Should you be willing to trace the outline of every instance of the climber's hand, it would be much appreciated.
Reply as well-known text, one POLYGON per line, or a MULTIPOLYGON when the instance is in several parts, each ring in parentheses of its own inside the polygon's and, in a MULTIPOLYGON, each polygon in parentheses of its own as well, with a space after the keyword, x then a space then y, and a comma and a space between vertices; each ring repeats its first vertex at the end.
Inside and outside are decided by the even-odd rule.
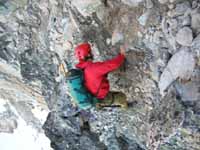
POLYGON ((124 49, 126 49, 124 45, 121 45, 120 48, 120 53, 125 56, 126 52, 126 50, 124 49))

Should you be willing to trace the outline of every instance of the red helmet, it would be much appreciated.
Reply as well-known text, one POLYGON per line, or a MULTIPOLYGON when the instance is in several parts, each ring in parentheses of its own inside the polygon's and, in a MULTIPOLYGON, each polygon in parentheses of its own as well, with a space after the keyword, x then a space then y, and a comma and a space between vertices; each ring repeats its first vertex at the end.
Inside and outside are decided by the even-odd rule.
POLYGON ((76 58, 80 60, 84 60, 86 56, 87 57, 90 53, 91 51, 91 47, 89 43, 81 43, 83 44, 79 44, 75 49, 75 54, 76 58))

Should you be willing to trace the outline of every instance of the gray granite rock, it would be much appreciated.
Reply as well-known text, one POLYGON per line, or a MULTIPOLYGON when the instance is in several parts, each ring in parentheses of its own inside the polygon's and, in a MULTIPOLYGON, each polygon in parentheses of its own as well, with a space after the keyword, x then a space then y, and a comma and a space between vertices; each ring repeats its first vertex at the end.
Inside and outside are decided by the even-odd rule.
POLYGON ((98 10, 98 9, 101 5, 102 4, 101 1, 97 0, 81 0, 83 1, 76 0, 72 0, 71 3, 72 5, 76 7, 83 16, 87 16, 92 14, 94 12, 98 10))
POLYGON ((72 116, 70 117, 62 118, 55 112, 51 112, 48 117, 43 127, 45 130, 47 135, 51 140, 52 141, 51 146, 55 149, 62 149, 62 150, 66 149, 73 150, 78 148, 79 149, 86 150, 90 148, 97 150, 105 149, 105 146, 99 141, 98 140, 98 136, 89 131, 89 127, 86 123, 81 126, 81 121, 79 117, 72 116))
POLYGON ((191 26, 195 34, 196 34, 200 33, 200 13, 195 13, 191 15, 191 26))
POLYGON ((166 39, 166 42, 167 40, 169 44, 175 51, 176 49, 176 44, 177 46, 176 41, 176 39, 174 35, 172 34, 172 30, 169 25, 171 24, 173 29, 173 27, 177 27, 177 22, 175 19, 174 21, 172 20, 171 22, 169 21, 165 18, 163 18, 161 25, 161 27, 166 39))
POLYGON ((138 18, 138 20, 140 24, 140 25, 145 26, 149 17, 149 16, 152 11, 149 9, 147 11, 138 18))
POLYGON ((191 8, 191 5, 189 1, 185 1, 185 2, 177 4, 176 3, 176 8, 174 10, 174 15, 177 16, 184 15, 184 14, 187 10, 191 8))
POLYGON ((174 81, 178 78, 184 79, 186 80, 191 78, 195 65, 196 62, 195 61, 193 54, 189 52, 186 50, 182 50, 173 55, 172 57, 169 61, 167 66, 162 74, 160 78, 159 84, 160 92, 163 96, 164 94, 164 93, 167 89, 172 83, 174 81))
POLYGON ((182 27, 184 28, 180 29, 176 35, 176 40, 180 45, 187 46, 191 46, 193 38, 193 34, 191 29, 188 27, 182 27))
POLYGON ((199 49, 200 43, 200 34, 193 40, 192 45, 192 49, 199 49))
MULTIPOLYGON (((43 129, 51 141, 51 146, 56 150, 94 150, 114 149, 123 150, 155 150, 184 149, 197 150, 199 146, 199 116, 200 104, 198 100, 198 80, 193 76, 200 66, 199 37, 194 28, 190 27, 187 17, 192 15, 193 9, 198 7, 200 1, 194 1, 198 4, 191 6, 191 1, 167 1, 163 6, 159 1, 152 0, 99 0, 72 0, 68 1, 42 0, 29 1, 22 5, 16 1, 4 1, 0 2, 0 109, 0 131, 12 133, 19 128, 20 124, 14 114, 5 110, 4 100, 16 110, 18 115, 30 125, 37 128, 37 131, 42 132, 40 120, 46 120, 43 129), (119 51, 119 44, 127 44, 126 64, 108 76, 111 90, 116 91, 122 91, 126 94, 130 107, 126 110, 110 107, 99 110, 93 108, 87 111, 80 111, 69 96, 64 78, 58 69, 60 63, 66 61, 74 66, 77 62, 74 57, 74 48, 79 42, 89 41, 92 45, 92 51, 96 60, 102 61, 117 55, 119 51), (191 28, 195 35, 189 51, 182 49, 175 39, 176 32, 186 26, 191 28), (116 28, 119 34, 114 41, 112 34, 116 28), (159 89, 167 92, 164 98, 160 95, 159 89), (171 14, 167 17, 168 7, 171 2, 174 6, 169 8, 171 14), (47 120, 43 110, 50 110, 47 120), (120 42, 122 33, 124 43, 120 42), (113 39, 115 45, 110 44, 113 39), (38 116, 36 112, 43 112, 38 116), (176 84, 170 86, 175 80, 176 84), (12 6, 21 7, 16 9, 12 6), (195 99, 189 102, 188 99, 195 99)), ((42 142, 37 134, 36 139, 43 148, 49 150, 50 144, 42 142)))
POLYGON ((112 45, 114 45, 118 43, 123 43, 124 39, 123 33, 122 33, 117 30, 115 30, 112 35, 112 40, 111 38, 112 45))
POLYGON ((169 2, 168 0, 160 0, 159 1, 161 4, 165 4, 169 2))
POLYGON ((184 17, 182 24, 184 26, 191 26, 191 17, 189 16, 185 16, 187 17, 184 17))
POLYGON ((142 2, 144 2, 144 0, 122 0, 122 4, 123 3, 132 7, 136 7, 142 2))
POLYGON ((151 9, 149 8, 153 8, 154 5, 153 4, 152 0, 146 0, 146 8, 151 9))

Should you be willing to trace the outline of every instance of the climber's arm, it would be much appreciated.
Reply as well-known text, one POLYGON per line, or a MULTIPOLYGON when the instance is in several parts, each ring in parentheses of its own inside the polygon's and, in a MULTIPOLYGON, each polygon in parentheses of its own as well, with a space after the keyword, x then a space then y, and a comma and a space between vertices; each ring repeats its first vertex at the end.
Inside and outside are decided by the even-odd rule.
POLYGON ((99 63, 97 70, 100 72, 102 73, 100 74, 106 74, 112 71, 117 69, 124 61, 125 57, 123 53, 122 55, 121 52, 119 55, 112 59, 102 62, 99 63))

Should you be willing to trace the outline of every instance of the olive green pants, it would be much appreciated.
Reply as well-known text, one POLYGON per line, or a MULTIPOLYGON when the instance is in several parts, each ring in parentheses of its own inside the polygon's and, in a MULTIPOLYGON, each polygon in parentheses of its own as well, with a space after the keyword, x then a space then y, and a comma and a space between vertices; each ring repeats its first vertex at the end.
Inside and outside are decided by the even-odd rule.
POLYGON ((96 106, 98 107, 96 108, 103 107, 118 107, 127 108, 128 106, 126 99, 126 95, 124 93, 120 92, 118 92, 110 91, 106 97, 105 98, 105 99, 99 101, 96 106))

